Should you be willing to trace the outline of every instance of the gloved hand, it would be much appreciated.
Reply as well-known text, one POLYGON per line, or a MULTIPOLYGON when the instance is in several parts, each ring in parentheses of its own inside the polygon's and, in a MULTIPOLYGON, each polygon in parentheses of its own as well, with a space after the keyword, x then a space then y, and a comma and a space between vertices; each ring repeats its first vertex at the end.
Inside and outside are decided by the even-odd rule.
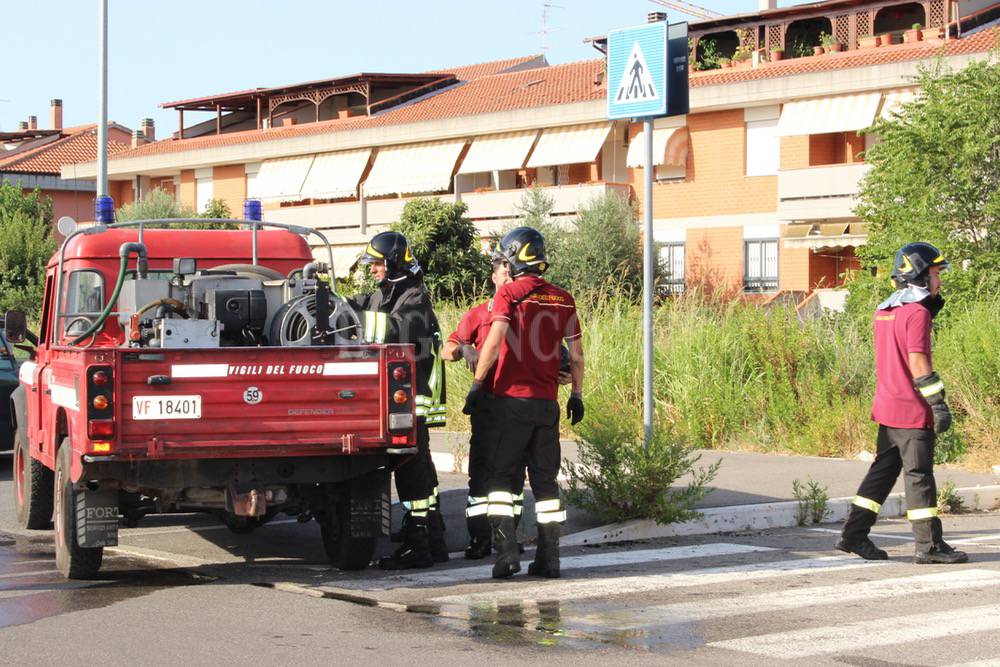
POLYGON ((947 404, 943 382, 935 371, 929 374, 914 378, 914 386, 931 407, 934 423, 934 430, 936 434, 944 433, 951 427, 952 421, 951 412, 947 404))
POLYGON ((479 351, 472 345, 465 344, 460 347, 461 354, 470 372, 475 373, 476 366, 479 358, 479 351))
POLYGON ((482 399, 482 390, 481 383, 474 381, 471 386, 466 398, 462 412, 467 415, 471 415, 474 413, 482 399))
POLYGON ((571 393, 566 405, 567 412, 567 416, 570 420, 572 425, 574 425, 581 421, 584 417, 584 405, 582 400, 582 396, 578 393, 571 393))

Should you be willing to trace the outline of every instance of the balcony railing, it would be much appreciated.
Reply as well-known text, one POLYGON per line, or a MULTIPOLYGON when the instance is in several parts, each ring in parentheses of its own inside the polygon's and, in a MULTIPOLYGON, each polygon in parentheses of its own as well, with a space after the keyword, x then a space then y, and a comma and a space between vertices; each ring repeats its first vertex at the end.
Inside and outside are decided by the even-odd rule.
POLYGON ((809 220, 853 218, 860 181, 870 168, 868 163, 854 163, 848 164, 830 165, 778 171, 778 216, 784 220, 809 220))
POLYGON ((776 291, 778 287, 778 277, 766 277, 754 278, 744 277, 744 291, 757 293, 762 292, 769 292, 776 291))

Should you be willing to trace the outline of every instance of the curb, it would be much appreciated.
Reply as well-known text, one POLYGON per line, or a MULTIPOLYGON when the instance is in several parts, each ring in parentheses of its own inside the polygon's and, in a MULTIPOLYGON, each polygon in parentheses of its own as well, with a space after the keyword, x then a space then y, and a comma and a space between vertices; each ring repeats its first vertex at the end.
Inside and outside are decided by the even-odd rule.
MULTIPOLYGON (((799 525, 797 515, 799 507, 798 501, 782 501, 770 503, 700 509, 701 518, 688 522, 662 525, 648 519, 607 525, 563 536, 560 541, 561 546, 579 546, 649 539, 795 527, 799 525)), ((1000 507, 1000 485, 957 488, 955 492, 970 510, 991 510, 1000 507)), ((853 497, 832 499, 827 503, 828 514, 823 522, 842 522, 846 517, 853 497)), ((889 496, 883 506, 879 516, 897 517, 905 515, 905 494, 897 493, 889 496)))

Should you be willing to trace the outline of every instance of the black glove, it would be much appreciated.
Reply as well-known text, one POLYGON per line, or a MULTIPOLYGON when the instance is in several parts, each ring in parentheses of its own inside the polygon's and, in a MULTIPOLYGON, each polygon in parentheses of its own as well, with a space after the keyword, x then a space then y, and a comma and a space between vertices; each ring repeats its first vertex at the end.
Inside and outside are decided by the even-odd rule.
POLYGON ((572 393, 566 404, 567 416, 570 420, 572 425, 574 425, 581 421, 584 417, 585 410, 581 395, 577 393, 572 393))
POLYGON ((914 379, 914 386, 931 408, 934 422, 934 431, 938 434, 946 432, 952 425, 952 414, 947 404, 943 382, 935 371, 931 373, 914 379))
POLYGON ((474 413, 482 399, 482 388, 480 382, 473 382, 467 395, 462 412, 467 415, 471 415, 474 413))

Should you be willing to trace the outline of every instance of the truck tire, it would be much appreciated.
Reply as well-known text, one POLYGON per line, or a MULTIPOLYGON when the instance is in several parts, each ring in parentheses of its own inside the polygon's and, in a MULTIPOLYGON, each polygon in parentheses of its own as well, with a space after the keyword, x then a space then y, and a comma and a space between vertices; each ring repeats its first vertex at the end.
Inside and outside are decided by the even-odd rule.
POLYGON ((31 456, 27 443, 23 442, 20 431, 15 429, 14 438, 13 475, 15 482, 15 503, 18 523, 21 527, 34 530, 42 530, 52 527, 54 476, 52 471, 31 456))
POLYGON ((86 548, 79 546, 77 539, 76 520, 76 499, 78 494, 87 492, 74 489, 70 477, 72 449, 69 439, 65 437, 56 457, 54 514, 55 532, 55 551, 57 568, 67 579, 85 579, 92 578, 100 568, 103 556, 103 547, 86 548))
POLYGON ((366 568, 373 559, 377 537, 356 537, 351 535, 350 508, 350 497, 348 491, 340 494, 335 506, 320 521, 322 541, 329 561, 335 567, 341 570, 360 570, 366 568))

